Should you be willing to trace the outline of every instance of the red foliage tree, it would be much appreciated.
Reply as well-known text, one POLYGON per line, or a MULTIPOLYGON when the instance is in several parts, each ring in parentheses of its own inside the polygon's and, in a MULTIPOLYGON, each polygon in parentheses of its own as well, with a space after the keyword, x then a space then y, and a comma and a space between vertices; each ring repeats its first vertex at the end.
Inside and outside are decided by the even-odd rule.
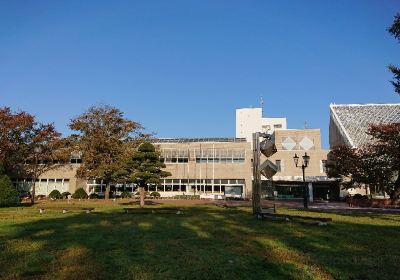
POLYGON ((328 168, 328 177, 339 178, 344 188, 355 188, 367 185, 390 195, 392 199, 399 198, 400 192, 400 123, 393 124, 383 124, 371 125, 367 133, 372 136, 371 143, 361 146, 363 147, 353 148, 346 146, 337 146, 332 149, 329 155, 328 168))
POLYGON ((32 192, 32 203, 34 203, 35 195, 35 182, 38 177, 45 172, 56 167, 55 162, 69 160, 69 151, 64 147, 64 143, 53 124, 44 124, 36 122, 34 116, 24 111, 18 112, 14 112, 8 107, 0 108, 0 159, 3 163, 6 173, 15 177, 33 179, 32 192))

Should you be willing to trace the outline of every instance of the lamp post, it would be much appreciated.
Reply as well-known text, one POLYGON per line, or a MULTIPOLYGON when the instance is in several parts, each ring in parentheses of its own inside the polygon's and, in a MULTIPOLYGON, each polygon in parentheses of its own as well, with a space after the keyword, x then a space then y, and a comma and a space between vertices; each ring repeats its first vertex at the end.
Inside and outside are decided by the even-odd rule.
MULTIPOLYGON (((303 187, 303 198, 304 208, 307 209, 308 207, 308 196, 309 198, 308 188, 305 179, 305 170, 308 166, 310 159, 306 152, 302 157, 303 161, 301 165, 304 186, 303 187)), ((296 167, 298 167, 299 162, 299 158, 296 153, 293 159, 296 167)))

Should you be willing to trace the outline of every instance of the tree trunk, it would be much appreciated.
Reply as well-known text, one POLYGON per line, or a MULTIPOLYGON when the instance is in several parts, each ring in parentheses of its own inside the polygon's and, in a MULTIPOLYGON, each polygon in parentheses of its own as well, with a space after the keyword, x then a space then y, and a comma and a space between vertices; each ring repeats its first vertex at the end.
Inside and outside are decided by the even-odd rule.
POLYGON ((394 190, 390 195, 391 199, 397 199, 399 197, 400 193, 400 172, 397 174, 399 174, 396 181, 395 180, 394 186, 394 190))
POLYGON ((107 183, 106 186, 105 195, 105 199, 108 200, 109 199, 110 187, 110 183, 107 183))
POLYGON ((31 197, 31 204, 33 205, 35 202, 35 195, 36 191, 35 189, 36 177, 35 179, 34 177, 33 182, 31 197))
POLYGON ((139 187, 140 197, 140 206, 142 209, 145 205, 145 196, 144 187, 142 186, 139 187))

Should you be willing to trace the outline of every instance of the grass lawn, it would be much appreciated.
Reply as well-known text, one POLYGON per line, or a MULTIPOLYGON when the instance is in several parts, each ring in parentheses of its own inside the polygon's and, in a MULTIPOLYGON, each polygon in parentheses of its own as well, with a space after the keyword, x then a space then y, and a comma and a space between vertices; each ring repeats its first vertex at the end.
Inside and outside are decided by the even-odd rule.
POLYGON ((0 279, 7 279, 399 279, 400 267, 400 215, 388 214, 363 214, 307 212, 302 210, 278 209, 278 213, 331 217, 334 222, 327 226, 319 226, 307 223, 258 220, 249 214, 251 209, 245 207, 225 208, 208 205, 179 206, 183 209, 183 215, 169 214, 124 214, 122 210, 126 206, 113 202, 85 202, 70 204, 59 202, 43 202, 32 207, 0 208, 0 279), (79 210, 83 207, 96 207, 95 212, 87 214, 79 210), (70 207, 71 211, 65 214, 61 213, 61 209, 70 207), (47 208, 44 214, 39 214, 39 207, 47 208))

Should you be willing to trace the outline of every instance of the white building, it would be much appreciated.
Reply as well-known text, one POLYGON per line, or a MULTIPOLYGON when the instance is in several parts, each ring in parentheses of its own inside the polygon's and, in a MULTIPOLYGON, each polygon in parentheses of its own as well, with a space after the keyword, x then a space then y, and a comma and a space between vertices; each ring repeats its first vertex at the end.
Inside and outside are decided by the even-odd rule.
POLYGON ((252 133, 257 132, 267 132, 272 134, 275 130, 280 129, 287 129, 287 122, 286 118, 264 118, 262 115, 262 108, 240 108, 236 110, 236 138, 246 138, 247 142, 252 142, 252 133))

